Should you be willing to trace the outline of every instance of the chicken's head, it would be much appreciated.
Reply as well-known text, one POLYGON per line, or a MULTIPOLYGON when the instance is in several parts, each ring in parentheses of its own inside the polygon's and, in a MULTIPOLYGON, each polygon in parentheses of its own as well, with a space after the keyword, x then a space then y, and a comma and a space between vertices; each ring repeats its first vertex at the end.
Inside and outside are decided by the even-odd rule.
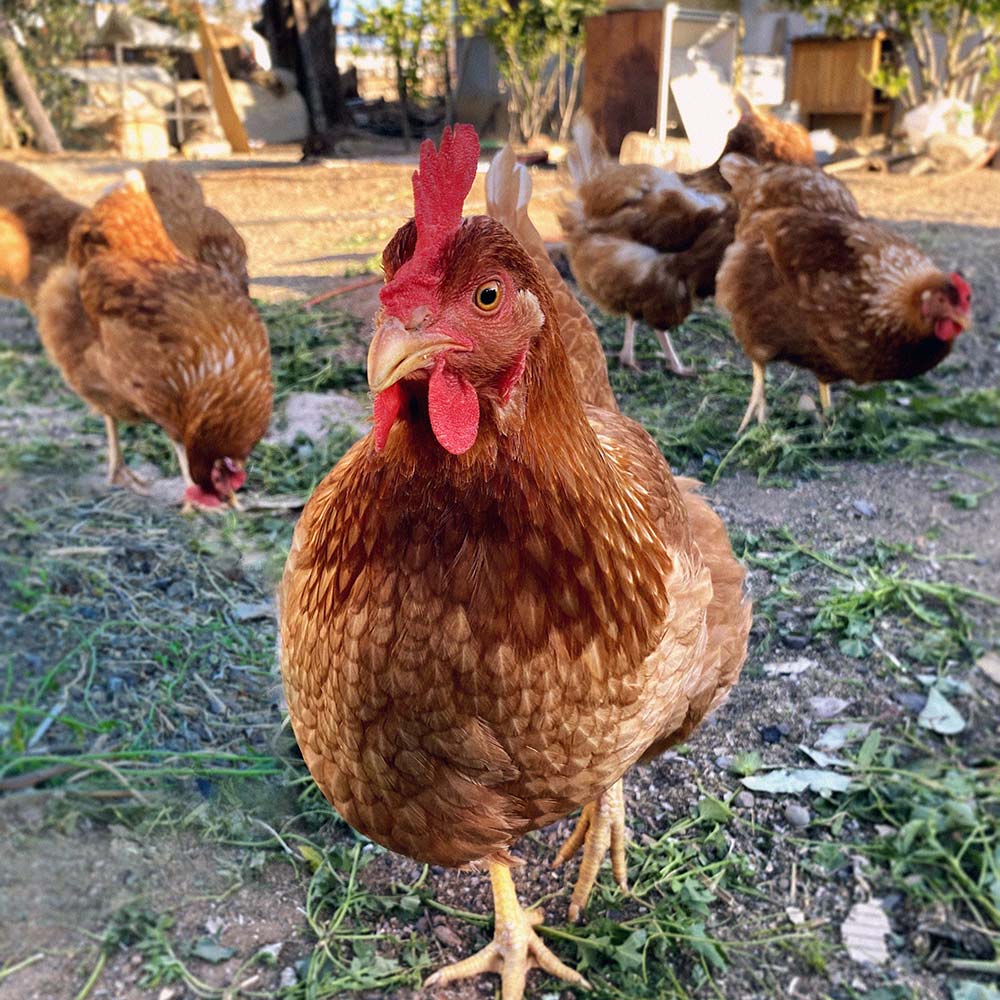
POLYGON ((462 455, 476 443, 483 414, 507 406, 523 378, 529 349, 544 325, 543 309, 549 305, 547 288, 530 257, 502 224, 486 216, 462 220, 462 206, 475 177, 479 146, 473 128, 461 125, 445 131, 439 152, 428 141, 422 146, 420 168, 413 178, 415 218, 398 232, 382 255, 387 281, 380 294, 381 306, 368 356, 368 380, 374 396, 374 437, 376 449, 383 450, 397 418, 426 422, 438 444, 450 454, 462 455))
POLYGON ((194 483, 186 489, 184 496, 186 504, 209 509, 221 508, 224 504, 234 508, 240 507, 235 493, 246 483, 245 460, 226 457, 217 458, 209 464, 199 462, 192 456, 190 461, 191 473, 194 483))
POLYGON ((942 341, 950 341, 956 338, 970 323, 971 288, 960 274, 954 273, 947 276, 943 275, 924 287, 919 294, 920 312, 924 322, 931 324, 935 336, 942 341))

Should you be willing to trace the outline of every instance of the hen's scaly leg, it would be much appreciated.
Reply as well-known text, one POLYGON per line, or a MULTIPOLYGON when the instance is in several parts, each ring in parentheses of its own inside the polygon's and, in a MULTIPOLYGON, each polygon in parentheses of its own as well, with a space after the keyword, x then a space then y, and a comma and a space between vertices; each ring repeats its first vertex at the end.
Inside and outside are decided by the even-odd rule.
POLYGON ((623 891, 627 891, 625 813, 623 781, 619 780, 595 800, 585 806, 574 830, 557 855, 554 864, 558 867, 575 854, 583 844, 583 855, 568 911, 569 921, 576 922, 587 903, 604 858, 610 850, 614 878, 623 891))
POLYGON ((666 358, 668 369, 674 373, 681 376, 694 376, 698 373, 695 368, 685 366, 681 361, 673 345, 669 335, 666 331, 658 330, 654 330, 666 358))
POLYGON ((750 422, 751 418, 755 415, 758 423, 763 424, 766 418, 765 366, 753 360, 753 387, 747 409, 737 431, 738 434, 742 432, 750 422))
POLYGON ((821 407, 824 412, 829 412, 832 408, 832 401, 830 385, 819 380, 819 395, 821 407))
POLYGON ((619 355, 619 360, 622 365, 637 371, 641 370, 635 360, 635 332, 636 320, 631 316, 627 316, 625 320, 625 328, 623 345, 619 355))
POLYGON ((143 495, 148 492, 148 483, 127 467, 122 452, 116 422, 111 416, 104 416, 108 445, 108 485, 117 485, 143 495))
POLYGON ((489 863, 489 871, 493 890, 495 914, 495 928, 493 941, 475 955, 438 970, 425 981, 424 988, 444 986, 452 982, 486 973, 496 973, 501 976, 502 1000, 521 1000, 524 994, 527 971, 536 966, 551 975, 575 985, 590 988, 583 976, 560 961, 542 942, 533 928, 542 922, 543 916, 539 910, 523 911, 517 898, 515 887, 508 866, 498 863, 489 863))
POLYGON ((186 451, 183 445, 175 441, 171 440, 185 486, 185 488, 195 485, 190 473, 186 451))

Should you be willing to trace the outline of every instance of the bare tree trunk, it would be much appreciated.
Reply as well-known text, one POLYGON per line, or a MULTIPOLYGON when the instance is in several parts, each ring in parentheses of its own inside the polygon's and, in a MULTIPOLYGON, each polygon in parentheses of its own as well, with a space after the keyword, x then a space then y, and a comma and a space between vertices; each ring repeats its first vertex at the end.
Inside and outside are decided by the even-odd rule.
POLYGON ((412 135, 410 130, 408 88, 401 58, 397 57, 395 61, 397 88, 400 110, 400 119, 405 151, 410 152, 412 145, 412 135))
POLYGON ((35 131, 37 144, 41 150, 47 153, 63 153, 63 148, 56 132, 37 94, 35 87, 13 38, 8 20, 0 16, 0 51, 6 64, 8 75, 35 131))
POLYGON ((0 148, 7 149, 18 148, 20 144, 17 132, 12 119, 2 84, 0 82, 0 148))

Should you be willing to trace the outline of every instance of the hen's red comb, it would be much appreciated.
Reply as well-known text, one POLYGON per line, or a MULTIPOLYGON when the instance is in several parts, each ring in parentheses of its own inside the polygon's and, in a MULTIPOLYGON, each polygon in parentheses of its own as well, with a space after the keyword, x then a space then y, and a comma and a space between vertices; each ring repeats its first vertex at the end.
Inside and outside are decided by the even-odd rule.
POLYGON ((417 233, 417 240, 413 255, 380 291, 380 301, 387 310, 405 321, 404 312, 421 304, 421 289, 425 289, 433 279, 434 269, 443 247, 461 223, 464 202, 474 183, 479 155, 479 140, 472 125, 460 124, 451 129, 445 127, 439 151, 429 139, 421 145, 419 168, 413 175, 414 217, 417 233))
POLYGON ((967 311, 970 305, 971 299, 971 288, 960 273, 954 272, 949 277, 951 282, 958 292, 960 307, 967 311))

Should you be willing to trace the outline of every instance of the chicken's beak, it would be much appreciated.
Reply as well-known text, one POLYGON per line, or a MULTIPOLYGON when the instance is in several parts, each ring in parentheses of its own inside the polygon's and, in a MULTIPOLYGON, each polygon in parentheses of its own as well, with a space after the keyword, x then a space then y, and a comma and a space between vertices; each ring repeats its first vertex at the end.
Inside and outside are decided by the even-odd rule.
POLYGON ((408 329, 398 318, 390 317, 378 326, 370 346, 367 359, 367 371, 369 386, 376 395, 415 371, 432 366, 436 356, 446 350, 469 351, 469 345, 461 343, 445 334, 425 329, 408 329))
POLYGON ((235 492, 231 492, 226 499, 226 502, 230 508, 238 511, 242 511, 243 507, 235 492))

